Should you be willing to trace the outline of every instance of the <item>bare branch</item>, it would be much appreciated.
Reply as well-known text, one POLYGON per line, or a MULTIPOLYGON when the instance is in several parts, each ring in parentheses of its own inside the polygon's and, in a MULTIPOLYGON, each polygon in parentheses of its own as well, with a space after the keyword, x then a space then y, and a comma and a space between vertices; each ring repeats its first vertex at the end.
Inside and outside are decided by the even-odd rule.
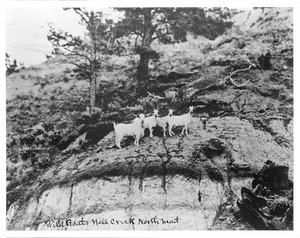
POLYGON ((132 31, 135 33, 133 34, 137 34, 136 35, 141 37, 142 39, 143 37, 142 33, 136 31, 136 30, 132 31))
POLYGON ((248 68, 243 69, 239 69, 233 72, 228 76, 226 77, 222 80, 221 79, 221 84, 223 84, 227 81, 226 80, 230 79, 231 82, 234 86, 239 87, 245 86, 250 80, 250 78, 246 83, 239 85, 233 81, 233 79, 231 77, 238 72, 247 71, 245 70, 249 70, 252 68, 250 67, 255 67, 255 65, 254 64, 250 64, 248 68))
POLYGON ((90 74, 90 70, 87 70, 86 68, 79 64, 75 62, 71 61, 70 61, 67 63, 74 65, 79 68, 82 72, 84 72, 85 75, 91 80, 92 80, 92 78, 90 74))
POLYGON ((135 41, 135 46, 137 46, 137 42, 139 35, 137 35, 135 41))
POLYGON ((81 54, 77 52, 71 50, 67 48, 65 48, 63 49, 71 53, 68 55, 72 56, 79 56, 85 58, 87 60, 88 60, 89 63, 93 63, 92 62, 89 57, 83 54, 81 54))
POLYGON ((230 80, 233 85, 237 87, 242 87, 246 85, 250 80, 250 79, 246 82, 243 84, 239 85, 233 81, 233 80, 230 76, 229 78, 230 80))
POLYGON ((146 92, 148 93, 148 97, 151 97, 155 99, 163 99, 165 98, 158 95, 153 94, 155 93, 146 92))

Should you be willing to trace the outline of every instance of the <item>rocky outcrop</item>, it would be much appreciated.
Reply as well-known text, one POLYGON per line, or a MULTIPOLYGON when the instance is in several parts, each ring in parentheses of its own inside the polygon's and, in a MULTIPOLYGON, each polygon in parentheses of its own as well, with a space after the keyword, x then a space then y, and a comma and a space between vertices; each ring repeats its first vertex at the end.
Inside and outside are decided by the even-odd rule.
POLYGON ((176 229, 214 229, 219 220, 224 218, 224 208, 237 209, 234 201, 239 195, 241 186, 250 186, 251 174, 259 169, 267 159, 271 159, 277 163, 291 167, 289 176, 292 177, 292 150, 289 144, 283 146, 277 143, 271 134, 255 129, 250 122, 233 117, 219 117, 208 119, 205 131, 199 115, 195 115, 189 129, 189 135, 182 136, 175 129, 176 136, 163 138, 156 135, 152 138, 144 137, 139 148, 130 143, 121 150, 111 146, 115 143, 112 132, 98 143, 102 151, 87 158, 83 153, 74 155, 49 169, 42 175, 38 179, 34 186, 30 186, 23 196, 12 204, 7 213, 7 230, 46 230, 123 229, 169 230, 176 229), (251 170, 248 174, 232 173, 233 164, 243 164, 251 170))

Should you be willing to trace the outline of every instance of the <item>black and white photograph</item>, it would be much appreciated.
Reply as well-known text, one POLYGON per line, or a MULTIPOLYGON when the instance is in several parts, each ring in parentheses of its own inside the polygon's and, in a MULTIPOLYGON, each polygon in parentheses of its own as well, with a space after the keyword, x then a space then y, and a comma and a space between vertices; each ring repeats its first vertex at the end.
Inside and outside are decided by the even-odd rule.
POLYGON ((5 9, 5 64, 6 86, 6 231, 183 231, 248 231, 261 230, 294 231, 294 144, 294 80, 294 46, 293 7, 224 7, 209 7, 196 5, 192 7, 142 7, 138 5, 127 7, 103 7, 99 4, 87 5, 81 2, 75 6, 64 4, 33 7, 16 4, 5 9))

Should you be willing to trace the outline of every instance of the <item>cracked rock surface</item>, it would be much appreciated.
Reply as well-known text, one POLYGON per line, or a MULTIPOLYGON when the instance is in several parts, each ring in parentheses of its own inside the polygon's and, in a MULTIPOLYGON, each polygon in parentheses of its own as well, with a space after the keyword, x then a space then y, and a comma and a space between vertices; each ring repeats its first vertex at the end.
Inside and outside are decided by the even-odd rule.
MULTIPOLYGON (((271 158, 275 163, 290 166, 289 177, 293 175, 292 149, 289 143, 282 145, 276 142, 275 135, 254 128, 250 122, 236 117, 219 117, 208 119, 205 131, 198 114, 195 114, 189 128, 189 134, 183 137, 175 129, 176 135, 172 137, 145 137, 141 139, 140 148, 131 144, 121 149, 110 147, 114 142, 114 132, 110 133, 98 146, 105 148, 100 152, 87 158, 84 154, 74 155, 46 171, 33 186, 29 187, 20 199, 12 204, 7 213, 7 228, 11 230, 76 230, 115 229, 136 230, 140 229, 153 230, 169 230, 176 229, 201 230, 214 229, 215 225, 224 213, 224 207, 236 209, 235 201, 240 195, 241 186, 251 187, 251 173, 241 176, 230 172, 229 167, 234 163, 247 165, 253 173, 258 171, 267 159, 271 158)), ((272 126, 277 129, 289 139, 289 133, 279 126, 272 126)))

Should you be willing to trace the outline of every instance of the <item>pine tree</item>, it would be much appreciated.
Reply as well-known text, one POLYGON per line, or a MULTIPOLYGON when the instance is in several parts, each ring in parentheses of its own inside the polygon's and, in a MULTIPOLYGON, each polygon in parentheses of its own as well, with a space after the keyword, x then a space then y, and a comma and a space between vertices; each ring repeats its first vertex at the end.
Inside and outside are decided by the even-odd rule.
POLYGON ((125 35, 135 35, 136 37, 134 50, 139 56, 139 62, 136 73, 136 77, 138 88, 141 94, 146 93, 149 77, 149 62, 150 58, 157 58, 160 56, 151 47, 152 42, 156 39, 163 43, 169 43, 182 42, 186 41, 187 33, 190 32, 197 36, 198 35, 202 35, 211 39, 216 37, 224 32, 226 28, 232 26, 229 24, 225 24, 221 18, 212 19, 211 17, 207 17, 203 8, 115 8, 120 11, 124 11, 124 19, 118 23, 114 29, 117 36, 121 37, 125 35))
POLYGON ((68 8, 67 10, 71 10, 80 16, 80 24, 84 25, 87 31, 85 38, 78 37, 66 32, 56 29, 50 24, 50 30, 48 35, 48 39, 52 44, 54 50, 51 54, 65 56, 65 60, 69 63, 75 65, 82 77, 86 77, 89 81, 90 85, 90 111, 95 105, 96 93, 98 85, 97 84, 97 79, 100 71, 106 59, 109 48, 109 31, 110 25, 105 22, 104 21, 102 12, 87 11, 87 10, 80 8, 68 8))

